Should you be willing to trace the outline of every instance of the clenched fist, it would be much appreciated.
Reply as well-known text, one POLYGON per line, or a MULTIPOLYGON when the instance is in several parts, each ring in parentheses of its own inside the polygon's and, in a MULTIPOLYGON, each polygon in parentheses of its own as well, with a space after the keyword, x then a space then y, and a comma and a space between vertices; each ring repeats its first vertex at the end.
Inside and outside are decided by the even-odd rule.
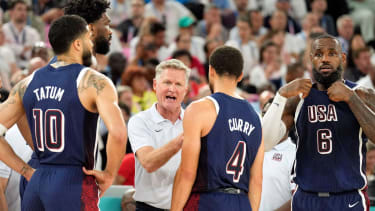
POLYGON ((312 84, 311 79, 297 79, 290 82, 279 89, 279 94, 284 97, 288 98, 292 97, 297 96, 301 93, 303 98, 307 97, 309 93, 312 86, 312 84))
POLYGON ((354 91, 347 86, 341 81, 337 81, 334 83, 328 88, 327 93, 329 97, 329 99, 335 102, 339 102, 341 101, 348 102, 354 93, 354 91))

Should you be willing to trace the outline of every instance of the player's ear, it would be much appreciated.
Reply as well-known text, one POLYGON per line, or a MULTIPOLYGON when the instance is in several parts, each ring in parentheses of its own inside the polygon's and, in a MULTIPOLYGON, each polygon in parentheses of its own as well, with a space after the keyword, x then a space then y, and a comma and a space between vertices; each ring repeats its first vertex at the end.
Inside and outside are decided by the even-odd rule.
POLYGON ((211 79, 214 75, 215 73, 215 71, 211 65, 209 65, 209 74, 208 74, 211 79))
POLYGON ((347 57, 346 53, 342 52, 341 55, 342 62, 345 64, 347 63, 347 57))
POLYGON ((80 51, 83 46, 82 40, 78 38, 79 39, 74 40, 71 45, 71 49, 73 47, 75 51, 80 51))
POLYGON ((236 82, 237 80, 237 84, 239 82, 243 79, 243 72, 241 72, 241 75, 237 78, 236 82))

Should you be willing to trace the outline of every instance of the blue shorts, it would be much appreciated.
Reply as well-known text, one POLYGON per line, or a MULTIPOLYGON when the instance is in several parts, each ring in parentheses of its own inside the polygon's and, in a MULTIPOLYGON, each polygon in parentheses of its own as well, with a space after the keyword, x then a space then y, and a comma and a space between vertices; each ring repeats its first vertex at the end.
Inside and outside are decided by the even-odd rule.
POLYGON ((369 202, 366 191, 357 190, 353 190, 353 191, 336 194, 330 194, 324 193, 320 193, 320 197, 317 193, 308 192, 304 191, 299 188, 298 187, 293 196, 292 201, 292 211, 314 211, 318 210, 331 211, 369 211, 369 202))
POLYGON ((82 170, 82 166, 67 166, 45 165, 41 164, 28 183, 24 193, 21 208, 22 206, 22 211, 67 211, 65 210, 74 211, 98 211, 98 200, 99 202, 98 188, 94 177, 85 175, 82 170))
POLYGON ((192 193, 189 198, 184 208, 184 211, 200 211, 200 210, 204 211, 208 210, 221 211, 229 211, 227 210, 236 211, 244 211, 242 210, 251 211, 250 201, 249 203, 248 195, 244 194, 234 194, 218 192, 211 192, 207 193, 192 193))

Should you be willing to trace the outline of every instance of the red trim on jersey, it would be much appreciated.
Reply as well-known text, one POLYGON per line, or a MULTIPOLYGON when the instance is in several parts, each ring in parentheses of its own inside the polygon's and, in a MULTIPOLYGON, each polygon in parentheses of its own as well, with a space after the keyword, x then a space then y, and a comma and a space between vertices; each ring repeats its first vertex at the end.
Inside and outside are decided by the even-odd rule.
POLYGON ((366 186, 365 188, 360 191, 363 193, 363 194, 365 198, 366 204, 366 211, 369 211, 370 207, 370 202, 367 192, 368 187, 366 186))
POLYGON ((199 207, 200 194, 198 193, 192 193, 189 198, 183 210, 186 211, 197 211, 199 207))
POLYGON ((81 202, 81 211, 99 211, 98 204, 99 199, 98 192, 98 186, 97 186, 95 178, 92 176, 84 176, 82 183, 81 202))

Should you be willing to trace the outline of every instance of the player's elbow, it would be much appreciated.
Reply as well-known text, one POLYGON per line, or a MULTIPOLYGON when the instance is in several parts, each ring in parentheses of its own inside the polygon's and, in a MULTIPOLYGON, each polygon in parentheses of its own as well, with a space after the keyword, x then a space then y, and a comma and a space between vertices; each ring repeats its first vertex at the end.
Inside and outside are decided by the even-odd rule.
POLYGON ((109 134, 116 143, 120 145, 126 145, 127 139, 127 132, 126 127, 115 127, 109 130, 109 134))
POLYGON ((180 174, 182 179, 187 181, 194 182, 196 177, 196 171, 193 171, 189 169, 180 168, 180 174))

